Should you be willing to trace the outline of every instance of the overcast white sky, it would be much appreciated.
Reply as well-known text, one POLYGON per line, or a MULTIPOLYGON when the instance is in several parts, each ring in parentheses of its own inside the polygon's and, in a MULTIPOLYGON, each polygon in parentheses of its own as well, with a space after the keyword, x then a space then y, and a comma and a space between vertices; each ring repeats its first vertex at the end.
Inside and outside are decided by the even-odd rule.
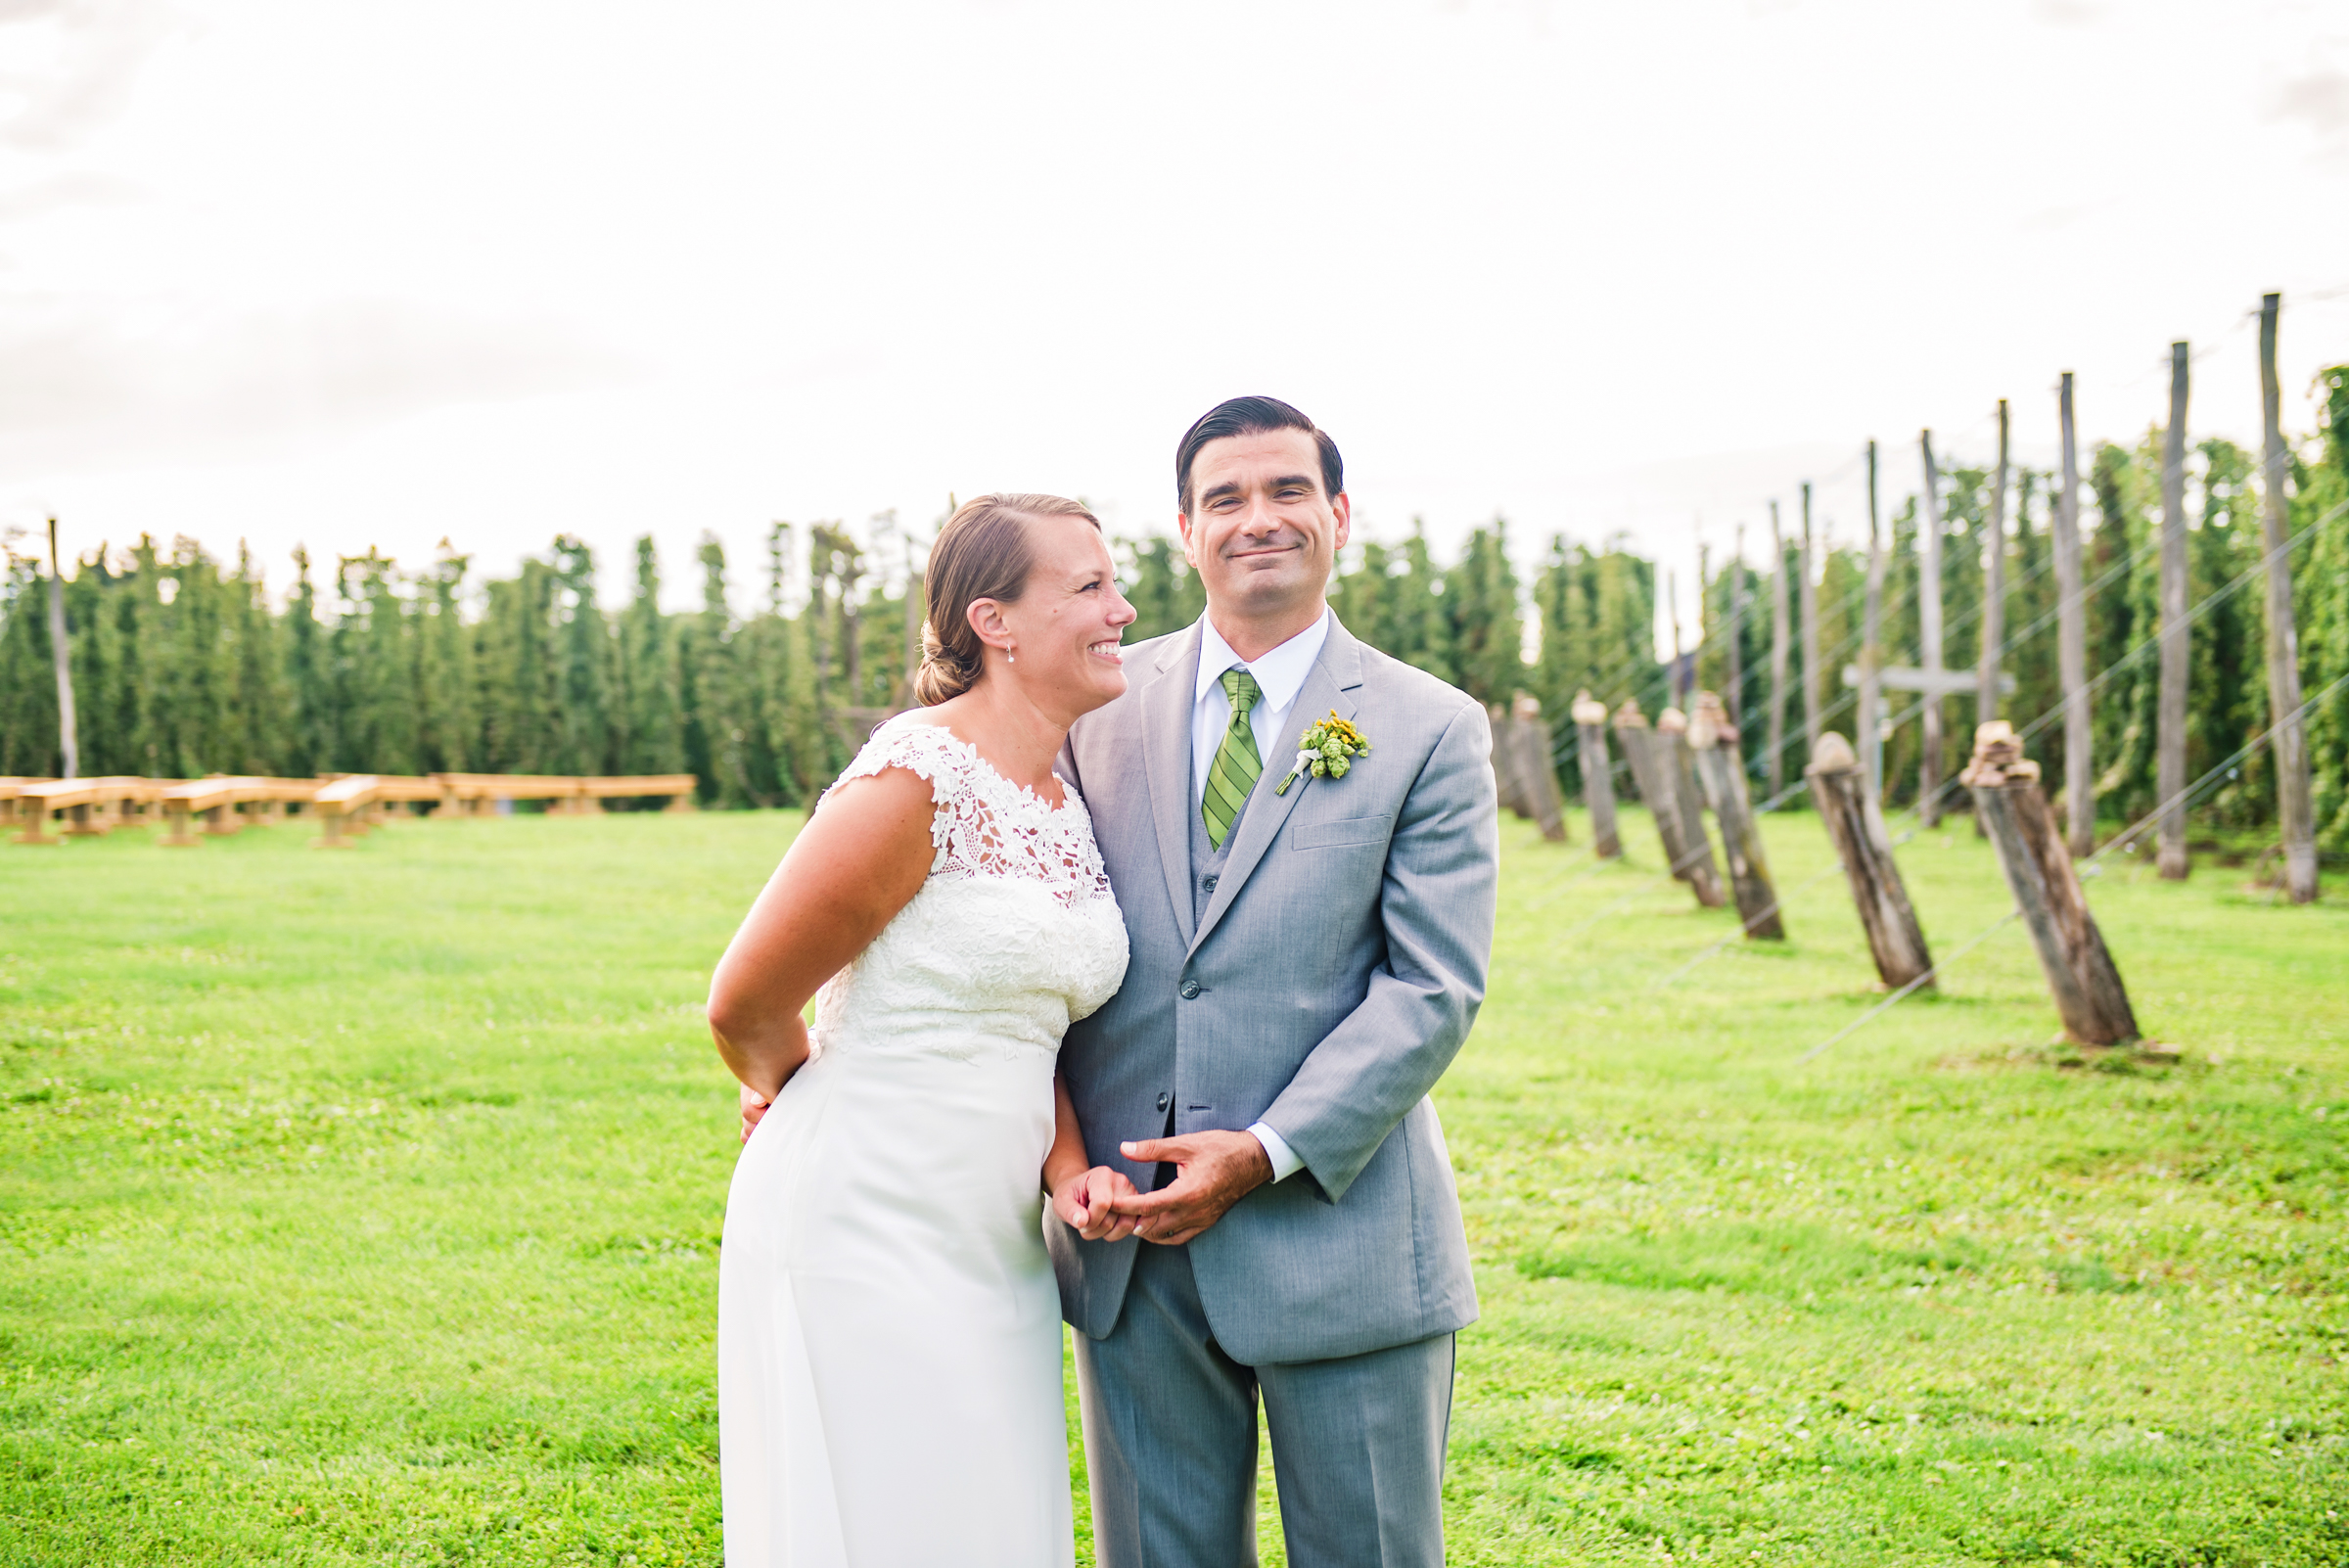
POLYGON ((741 606, 771 519, 935 518, 948 493, 1030 487, 1088 496, 1123 532, 1173 527, 1172 445, 1199 411, 1239 391, 1287 396, 1339 438, 1359 520, 1388 536, 1421 514, 1444 541, 1502 512, 1528 556, 1555 530, 1691 560, 1699 527, 1718 551, 1809 477, 1839 537, 1865 529, 1855 453, 1870 435, 1885 442, 1887 506, 1915 484, 1914 434, 1929 424, 1965 459, 1988 455, 1994 399, 2013 398, 2021 455, 2051 459, 2055 374, 2076 370, 2084 437, 2131 439, 2163 410, 2169 342, 2196 344, 2193 430, 2257 439, 2256 302, 2281 289, 2287 423, 2308 430, 2314 367, 2349 358, 2349 13, 2340 4, 1653 0, 1634 6, 1470 0, 1135 4, 997 0, 831 5, 7 2, 0 14, 0 530, 58 514, 73 546, 190 532, 220 553, 249 537, 282 588, 297 540, 321 557, 374 546, 420 566, 443 534, 494 573, 567 530, 598 546, 617 601, 629 538, 658 535, 673 603, 692 602, 691 545, 714 530, 736 558, 741 606))

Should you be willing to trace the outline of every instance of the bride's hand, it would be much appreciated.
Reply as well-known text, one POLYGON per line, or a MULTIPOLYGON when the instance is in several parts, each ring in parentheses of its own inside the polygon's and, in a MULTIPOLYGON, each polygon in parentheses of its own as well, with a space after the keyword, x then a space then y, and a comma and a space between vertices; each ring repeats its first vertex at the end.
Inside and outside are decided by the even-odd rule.
POLYGON ((753 1131, 771 1103, 769 1098, 759 1093, 747 1085, 741 1085, 740 1092, 741 1142, 747 1143, 753 1131))
POLYGON ((1115 1242, 1125 1239, 1134 1229, 1133 1218, 1114 1212, 1110 1206, 1113 1200, 1133 1195, 1136 1190, 1128 1176, 1107 1167, 1095 1167, 1069 1176, 1053 1194, 1052 1200, 1058 1216, 1083 1239, 1115 1242))

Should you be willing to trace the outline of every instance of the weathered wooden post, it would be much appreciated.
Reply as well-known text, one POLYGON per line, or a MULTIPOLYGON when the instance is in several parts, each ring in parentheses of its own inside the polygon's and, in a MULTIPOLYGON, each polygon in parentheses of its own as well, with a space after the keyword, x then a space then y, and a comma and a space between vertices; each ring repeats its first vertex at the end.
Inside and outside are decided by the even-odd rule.
POLYGON ((1722 907, 1727 902, 1703 818, 1703 795, 1695 775, 1692 751, 1687 740, 1687 718, 1678 708, 1666 708, 1659 715, 1650 742, 1659 775, 1663 776, 1681 823, 1683 853, 1688 861, 1685 878, 1703 907, 1722 907))
POLYGON ((1838 733, 1823 733, 1806 771, 1816 808, 1819 811, 1849 881, 1875 966, 1886 989, 1896 990, 1920 982, 1929 989, 1932 960, 1895 859, 1878 801, 1849 744, 1838 733))
POLYGON ((1785 544, 1775 499, 1770 503, 1772 527, 1773 554, 1772 585, 1773 607, 1768 719, 1766 772, 1772 797, 1781 794, 1784 786, 1784 725, 1791 635, 1785 544))
POLYGON ((1495 776, 1498 807, 1524 819, 1532 815, 1522 788, 1522 773, 1517 761, 1517 739, 1508 710, 1499 704, 1490 704, 1488 710, 1491 744, 1489 761, 1495 776))
POLYGON ((1538 699, 1521 692, 1513 703, 1513 726, 1517 734, 1516 753, 1521 794, 1527 800, 1545 842, 1564 843, 1568 841, 1562 794, 1553 763, 1551 735, 1538 699))
POLYGON ((1606 710, 1586 691, 1579 692, 1571 711, 1577 729, 1585 805, 1590 815, 1595 856, 1602 859, 1619 858, 1622 853, 1616 820, 1610 764, 1605 740, 1606 710))
POLYGON ((1943 672, 1943 613, 1941 572, 1942 524, 1938 486, 1939 477, 1928 429, 1919 434, 1923 477, 1922 515, 1915 543, 1918 555, 1918 610, 1920 632, 1920 667, 1924 679, 1917 811, 1921 825, 1929 829, 1939 825, 1943 738, 1942 688, 1935 683, 1943 672))
POLYGON ((2190 356, 2187 342, 2172 345, 2172 380, 2162 485, 2162 514, 2159 582, 2159 669, 2156 722, 2156 795, 2165 804, 2158 826, 2157 873, 2162 879, 2183 880, 2189 874, 2186 806, 2190 636, 2188 609, 2188 529, 2185 498, 2186 444, 2190 356))
POLYGON ((1811 482, 1802 484, 1802 528, 1798 604, 1803 669, 1802 683, 1806 755, 1823 729, 1821 697, 1823 673, 1820 668, 1820 635, 1818 591, 1819 553, 1813 526, 1811 482))
POLYGON ((1733 892, 1745 936, 1762 940, 1784 940, 1784 931, 1757 822, 1753 814, 1736 734, 1720 697, 1712 692, 1698 692, 1686 736, 1706 798, 1720 825, 1733 892))
POLYGON ((1743 550, 1745 526, 1741 520, 1735 527, 1733 551, 1727 572, 1726 612, 1727 627, 1726 654, 1727 666, 1726 698, 1732 724, 1741 728, 1747 706, 1743 662, 1744 575, 1743 550))
POLYGON ((2040 782, 2038 763, 2024 758, 2010 723, 2001 720, 1979 726, 1971 764, 1962 775, 1989 829, 2008 884, 2031 934, 2069 1039, 2087 1045, 2113 1045, 2138 1039, 2139 1030, 2122 982, 2090 910, 2040 782))
POLYGON ((1630 767, 1636 792, 1648 809, 1656 829, 1668 871, 1676 879, 1685 881, 1686 848, 1680 814, 1659 763, 1654 735, 1635 700, 1629 698, 1615 713, 1612 721, 1617 743, 1630 767))
POLYGON ((1881 632, 1886 561, 1881 534, 1878 501, 1877 443, 1871 438, 1866 445, 1866 460, 1869 541, 1865 594, 1857 731, 1868 792, 1880 801, 1883 788, 1882 637, 1881 632))
POLYGON ((1684 655, 1677 588, 1677 574, 1669 570, 1666 574, 1666 592, 1673 643, 1670 684, 1674 706, 1685 704, 1692 679, 1692 671, 1684 655))
POLYGON ((2273 720, 2285 895, 2294 904, 2315 901, 2319 891, 2310 755, 2302 715, 2298 645, 2287 540, 2288 518, 2284 486, 2289 471, 2288 451, 2280 428, 2280 392, 2276 362, 2280 294, 2263 297, 2260 351, 2264 416, 2263 538, 2267 553, 2266 585, 2269 708, 2273 720))
POLYGON ((2010 425, 2008 400, 2002 398, 1997 403, 1998 460, 1986 517, 1987 536, 1982 564, 1983 582, 1976 669, 1976 723, 1987 723, 1997 718, 2004 635, 2005 530, 2005 497, 2009 483, 2009 450, 2010 425))
POLYGON ((2064 716, 2065 785, 2068 852, 2076 858, 2086 857, 2094 849, 2095 790, 2090 691, 2087 683, 2085 609, 2078 513, 2078 470, 2072 372, 2062 372, 2058 395, 2061 450, 2060 499, 2054 515, 2054 560, 2058 596, 2058 667, 2064 716))

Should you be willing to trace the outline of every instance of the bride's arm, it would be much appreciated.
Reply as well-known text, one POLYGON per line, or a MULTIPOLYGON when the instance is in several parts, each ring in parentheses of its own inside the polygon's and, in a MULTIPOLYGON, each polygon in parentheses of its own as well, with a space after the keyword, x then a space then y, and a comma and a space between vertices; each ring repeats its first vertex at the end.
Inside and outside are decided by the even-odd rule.
POLYGON ((836 786, 800 833, 758 899, 714 972, 707 1010, 713 1036, 725 1064, 752 1094, 768 1101, 809 1054, 803 1008, 823 982, 855 957, 919 891, 933 862, 931 786, 909 770, 895 767, 836 786))
POLYGON ((1132 1195, 1135 1190, 1127 1176, 1106 1167, 1088 1167, 1086 1146, 1065 1079, 1054 1074, 1055 1136, 1042 1168, 1043 1185, 1061 1219, 1086 1240, 1119 1241, 1133 1232, 1133 1218, 1111 1211, 1111 1199, 1132 1195))

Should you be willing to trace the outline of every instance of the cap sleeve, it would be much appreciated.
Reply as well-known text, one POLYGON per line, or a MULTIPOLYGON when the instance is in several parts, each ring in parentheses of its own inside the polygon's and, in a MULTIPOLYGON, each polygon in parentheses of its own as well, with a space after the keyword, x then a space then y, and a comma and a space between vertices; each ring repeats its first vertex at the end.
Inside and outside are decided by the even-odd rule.
POLYGON ((943 725, 905 721, 902 715, 888 721, 872 735, 823 797, 844 783, 900 766, 930 783, 935 809, 931 829, 935 853, 932 870, 940 869, 949 853, 957 813, 954 804, 970 792, 974 752, 943 725))

